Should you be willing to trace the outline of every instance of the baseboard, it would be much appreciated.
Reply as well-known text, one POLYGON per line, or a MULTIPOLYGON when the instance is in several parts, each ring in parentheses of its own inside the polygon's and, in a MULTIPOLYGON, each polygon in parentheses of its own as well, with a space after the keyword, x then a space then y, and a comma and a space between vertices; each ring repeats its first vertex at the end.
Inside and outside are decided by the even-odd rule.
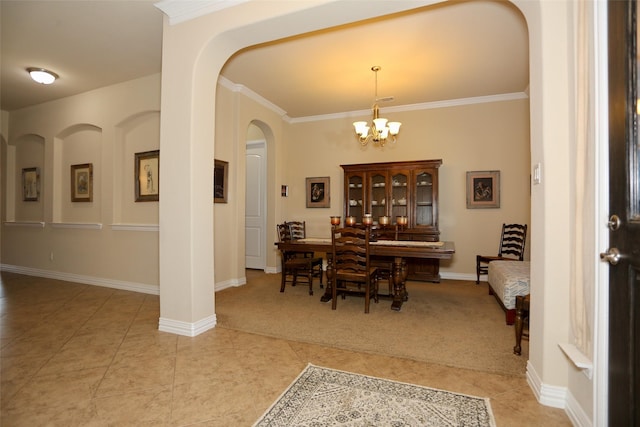
POLYGON ((585 412, 574 397, 569 391, 567 397, 565 412, 572 422, 573 426, 580 427, 593 427, 593 422, 585 412))
MULTIPOLYGON (((456 273, 454 272, 440 271, 441 279, 456 280, 472 281, 476 282, 477 276, 474 274, 456 273)), ((488 276, 480 276, 482 280, 486 281, 488 276)))
POLYGON ((527 371, 526 373, 527 381, 539 403, 548 406, 562 409, 566 409, 567 395, 567 387, 552 386, 543 383, 529 360, 527 363, 527 371))
POLYGON ((214 291, 217 292, 226 289, 234 287, 236 287, 244 285, 247 283, 246 278, 247 277, 242 277, 240 278, 227 280, 225 281, 215 283, 214 287, 214 291))
POLYGON ((200 320, 194 323, 185 322, 181 321, 164 318, 159 318, 159 331, 171 333, 190 337, 194 337, 206 331, 215 327, 218 321, 215 314, 200 320))
POLYGON ((105 287, 142 293, 155 295, 159 295, 159 286, 132 282, 121 281, 113 279, 95 277, 55 271, 38 269, 28 267, 0 264, 0 270, 20 274, 66 281, 71 282, 105 287))

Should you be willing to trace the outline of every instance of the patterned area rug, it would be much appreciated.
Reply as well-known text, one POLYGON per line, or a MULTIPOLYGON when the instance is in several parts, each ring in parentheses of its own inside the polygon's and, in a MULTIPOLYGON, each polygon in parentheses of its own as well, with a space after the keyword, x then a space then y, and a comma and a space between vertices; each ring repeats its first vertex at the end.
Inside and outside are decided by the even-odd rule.
POLYGON ((476 426, 495 427, 495 422, 488 399, 458 394, 440 390, 314 366, 309 364, 298 377, 253 426, 306 426, 310 427, 329 426, 476 426))

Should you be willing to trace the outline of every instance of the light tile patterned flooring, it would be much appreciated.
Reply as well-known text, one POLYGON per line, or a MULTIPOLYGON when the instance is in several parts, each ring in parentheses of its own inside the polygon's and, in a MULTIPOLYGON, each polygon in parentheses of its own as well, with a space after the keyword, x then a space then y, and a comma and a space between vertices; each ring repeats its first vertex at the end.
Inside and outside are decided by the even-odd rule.
MULTIPOLYGON (((509 377, 382 356, 364 354, 216 328, 193 338, 158 332, 159 297, 93 286, 32 277, 3 272, 0 290, 1 426, 8 426, 250 426, 286 388, 308 363, 477 396, 489 397, 498 426, 571 426, 563 410, 546 407, 537 403, 524 377, 509 377)), ((259 280, 260 274, 248 273, 249 280, 259 280)))

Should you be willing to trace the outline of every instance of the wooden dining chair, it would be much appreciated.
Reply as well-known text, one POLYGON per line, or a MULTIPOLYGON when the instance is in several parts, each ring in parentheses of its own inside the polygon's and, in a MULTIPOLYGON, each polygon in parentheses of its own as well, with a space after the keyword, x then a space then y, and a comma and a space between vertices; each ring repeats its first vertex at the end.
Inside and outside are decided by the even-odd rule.
POLYGON ((476 260, 476 269, 477 277, 476 284, 480 284, 480 275, 484 274, 488 274, 488 266, 491 261, 501 260, 522 261, 524 258, 525 245, 527 232, 527 224, 503 224, 499 248, 497 256, 481 255, 477 255, 476 260))
POLYGON ((364 313, 369 313, 370 301, 373 297, 374 302, 378 304, 378 285, 377 268, 370 265, 370 228, 345 227, 332 229, 332 249, 333 275, 332 298, 332 309, 335 310, 337 305, 337 295, 344 297, 348 294, 364 295, 365 305, 364 313))
MULTIPOLYGON (((385 280, 388 284, 388 295, 393 296, 394 291, 393 274, 393 258, 386 256, 379 256, 371 255, 370 262, 371 266, 377 267, 377 274, 378 280, 385 280)), ((387 225, 378 225, 371 228, 371 241, 384 240, 398 240, 399 236, 398 231, 398 226, 394 224, 387 225)))
MULTIPOLYGON (((284 292, 286 284, 289 280, 292 286, 296 286, 299 278, 303 278, 307 281, 309 288, 309 295, 313 295, 313 277, 319 277, 320 287, 323 287, 322 283, 323 269, 322 271, 323 261, 322 257, 316 257, 313 252, 294 252, 281 250, 282 268, 282 272, 280 292, 284 292)), ((292 240, 291 226, 286 223, 277 225, 279 241, 283 242, 292 240)))
MULTIPOLYGON (((287 221, 284 223, 290 226, 291 239, 295 240, 302 239, 306 238, 306 221, 287 221)), ((323 274, 322 268, 317 269, 315 267, 312 271, 313 277, 319 278, 320 288, 323 288, 322 278, 323 274)), ((304 256, 308 258, 316 258, 313 250, 308 252, 303 252, 304 256)))

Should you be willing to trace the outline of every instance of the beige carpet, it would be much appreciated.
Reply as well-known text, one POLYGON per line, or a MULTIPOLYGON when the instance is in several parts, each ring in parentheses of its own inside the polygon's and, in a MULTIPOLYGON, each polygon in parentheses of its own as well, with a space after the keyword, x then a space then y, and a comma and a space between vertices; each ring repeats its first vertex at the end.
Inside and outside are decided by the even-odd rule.
POLYGON ((315 280, 313 297, 308 295, 308 287, 300 285, 293 287, 288 285, 284 293, 279 293, 280 275, 247 270, 247 285, 216 292, 216 310, 218 327, 233 329, 264 335, 358 351, 376 353, 457 367, 510 375, 525 376, 528 353, 528 340, 523 340, 522 356, 515 356, 512 350, 515 343, 513 326, 506 326, 504 313, 493 296, 488 295, 487 284, 476 285, 473 281, 444 280, 440 283, 408 282, 409 299, 398 313, 390 309, 390 300, 381 299, 377 305, 372 302, 370 314, 364 314, 364 299, 353 296, 338 300, 337 310, 331 310, 331 303, 319 302, 323 292, 315 280))

